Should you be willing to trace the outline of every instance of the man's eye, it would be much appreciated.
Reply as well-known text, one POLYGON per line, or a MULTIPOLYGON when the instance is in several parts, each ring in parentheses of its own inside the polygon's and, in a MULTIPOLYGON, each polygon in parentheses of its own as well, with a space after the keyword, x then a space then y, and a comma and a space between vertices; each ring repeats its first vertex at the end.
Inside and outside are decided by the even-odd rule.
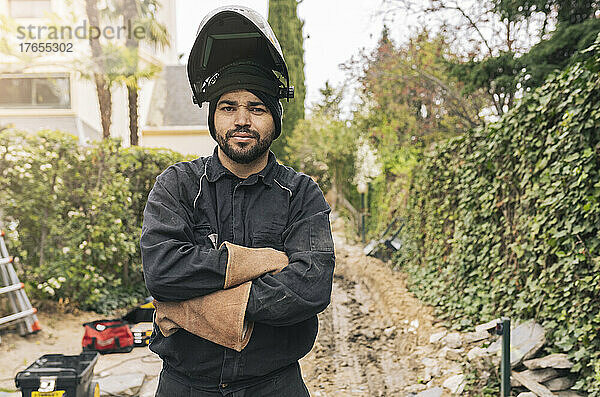
POLYGON ((221 110, 227 112, 231 112, 235 111, 235 108, 232 106, 224 106, 226 107, 222 107, 221 110))
POLYGON ((258 107, 256 108, 251 108, 251 111, 256 114, 261 114, 266 113, 266 109, 262 108, 258 108, 258 107))

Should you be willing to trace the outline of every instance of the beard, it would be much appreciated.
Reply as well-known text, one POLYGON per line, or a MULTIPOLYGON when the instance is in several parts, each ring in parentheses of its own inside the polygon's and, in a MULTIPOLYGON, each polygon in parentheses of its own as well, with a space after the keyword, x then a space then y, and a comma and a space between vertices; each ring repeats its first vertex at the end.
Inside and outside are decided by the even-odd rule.
POLYGON ((274 130, 273 130, 261 140, 260 135, 258 132, 245 127, 241 127, 230 130, 224 136, 218 133, 215 134, 217 142, 222 151, 232 160, 235 162, 243 164, 248 164, 261 157, 269 148, 274 139, 274 130), (230 141, 234 134, 239 132, 243 132, 251 135, 256 141, 255 143, 251 142, 239 144, 232 144, 230 141))

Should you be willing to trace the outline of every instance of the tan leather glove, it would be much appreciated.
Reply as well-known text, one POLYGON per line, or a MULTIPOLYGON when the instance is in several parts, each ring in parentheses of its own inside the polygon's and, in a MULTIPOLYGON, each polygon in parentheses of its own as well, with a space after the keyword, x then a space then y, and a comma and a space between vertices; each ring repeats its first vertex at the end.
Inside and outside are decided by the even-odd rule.
POLYGON ((254 279, 264 274, 271 272, 278 272, 288 265, 288 257, 284 252, 276 250, 272 248, 249 248, 228 242, 222 242, 227 248, 228 256, 224 288, 226 289, 254 279))
POLYGON ((239 352, 246 346, 249 341, 253 328, 253 322, 244 321, 245 313, 252 282, 248 281, 236 287, 215 292, 208 295, 180 302, 160 302, 155 300, 156 314, 155 321, 163 335, 167 337, 176 332, 179 328, 223 346, 233 349, 239 352))
POLYGON ((251 286, 251 280, 269 272, 277 273, 288 265, 288 258, 285 253, 271 248, 249 248, 224 241, 228 251, 228 257, 225 278, 224 289, 202 297, 180 302, 161 302, 155 301, 156 313, 155 320, 162 334, 167 337, 176 332, 181 327, 189 332, 218 344, 240 351, 246 346, 249 341, 253 328, 253 323, 245 321, 244 317, 251 286))

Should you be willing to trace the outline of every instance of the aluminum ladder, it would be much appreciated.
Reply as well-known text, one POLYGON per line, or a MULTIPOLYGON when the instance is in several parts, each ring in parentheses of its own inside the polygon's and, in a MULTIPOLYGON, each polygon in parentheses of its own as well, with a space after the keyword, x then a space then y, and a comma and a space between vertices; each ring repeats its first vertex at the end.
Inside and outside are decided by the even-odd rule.
POLYGON ((7 248, 4 240, 5 232, 0 230, 0 296, 7 295, 12 314, 0 318, 0 328, 11 325, 16 324, 20 335, 24 336, 41 330, 36 314, 37 310, 33 308, 24 290, 24 284, 20 282, 14 269, 13 264, 13 257, 9 256, 7 248))

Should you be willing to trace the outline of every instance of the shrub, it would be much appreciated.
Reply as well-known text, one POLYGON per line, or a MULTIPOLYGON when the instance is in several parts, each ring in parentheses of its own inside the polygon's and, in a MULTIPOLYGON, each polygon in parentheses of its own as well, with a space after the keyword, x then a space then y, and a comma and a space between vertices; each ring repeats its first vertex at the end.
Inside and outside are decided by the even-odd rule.
POLYGON ((81 308, 107 311, 118 306, 129 305, 147 294, 143 280, 139 242, 143 210, 147 196, 157 175, 170 164, 182 160, 182 155, 171 151, 136 148, 122 149, 117 141, 110 140, 85 147, 79 145, 76 137, 59 131, 44 131, 34 134, 4 129, 0 134, 0 203, 4 220, 9 227, 9 250, 20 259, 18 267, 30 293, 36 298, 68 301, 81 308))
POLYGON ((497 123, 473 131, 433 148, 414 171, 404 213, 408 223, 401 236, 405 244, 395 261, 409 273, 412 287, 419 297, 435 305, 455 324, 465 327, 503 315, 519 319, 535 318, 545 327, 552 351, 567 352, 575 363, 573 370, 581 376, 575 388, 587 391, 590 396, 600 396, 597 377, 600 360, 600 238, 600 105, 599 42, 594 47, 595 54, 587 63, 576 65, 549 79, 545 85, 523 98, 520 104, 497 123))

